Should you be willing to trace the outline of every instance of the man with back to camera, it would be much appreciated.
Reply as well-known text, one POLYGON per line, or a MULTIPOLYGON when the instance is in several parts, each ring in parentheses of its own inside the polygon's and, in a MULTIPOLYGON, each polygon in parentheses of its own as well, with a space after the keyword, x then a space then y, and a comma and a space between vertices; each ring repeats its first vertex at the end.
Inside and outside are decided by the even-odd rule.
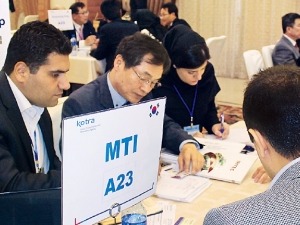
POLYGON ((121 19, 122 11, 122 6, 120 0, 104 0, 100 6, 101 11, 108 23, 100 27, 99 34, 100 41, 98 45, 97 49, 91 52, 91 56, 95 57, 97 60, 101 60, 106 59, 106 72, 112 68, 115 54, 117 47, 121 40, 125 37, 133 34, 139 31, 139 29, 137 25, 130 21, 123 20, 121 19))
POLYGON ((170 2, 168 3, 166 3, 161 6, 160 15, 160 20, 161 24, 169 29, 170 29, 179 24, 181 24, 189 27, 190 28, 192 27, 183 19, 179 19, 178 16, 178 9, 176 5, 174 3, 170 2))
MULTIPOLYGON (((118 47, 111 71, 97 78, 97 79, 73 92, 64 103, 62 113, 63 118, 112 108, 116 108, 121 106, 128 102, 134 104, 144 101, 149 100, 153 98, 151 91, 158 82, 164 72, 168 71, 170 64, 168 54, 163 46, 157 41, 146 35, 137 32, 133 35, 123 38, 118 47)), ((180 170, 190 171, 190 165, 192 173, 195 173, 203 167, 204 160, 202 155, 197 148, 197 142, 181 128, 178 124, 173 121, 165 114, 163 130, 163 141, 162 145, 173 151, 175 154, 179 154, 178 160, 180 170)))
POLYGON ((299 137, 300 131, 300 68, 289 65, 282 65, 269 68, 259 73, 249 84, 244 94, 243 111, 244 118, 251 140, 254 142, 255 148, 262 163, 269 176, 273 179, 268 190, 262 193, 209 211, 204 220, 204 225, 215 225, 220 224, 224 225, 243 224, 287 224, 291 225, 300 223, 300 206, 299 202, 300 194, 299 190, 300 186, 300 141, 299 137))
POLYGON ((79 45, 79 47, 90 46, 91 46, 91 49, 95 49, 98 45, 99 39, 97 39, 97 34, 93 26, 92 22, 88 20, 89 12, 86 6, 83 2, 74 2, 70 7, 73 21, 74 29, 65 31, 62 32, 70 39, 71 39, 73 35, 77 40, 79 45))
POLYGON ((59 96, 61 98, 63 90, 67 90, 70 86, 65 73, 69 70, 69 55, 71 51, 70 41, 57 29, 53 26, 39 21, 34 21, 21 26, 13 36, 10 41, 7 51, 6 59, 0 75, 0 179, 0 192, 20 191, 53 188, 61 186, 61 164, 55 153, 53 142, 52 124, 51 119, 46 107, 57 105, 59 96))
POLYGON ((296 42, 300 37, 300 15, 296 13, 288 13, 282 17, 282 26, 283 34, 281 38, 277 44, 275 46, 274 50, 272 54, 272 58, 274 65, 279 65, 290 64, 300 66, 300 61, 299 56, 300 58, 299 48, 296 42))

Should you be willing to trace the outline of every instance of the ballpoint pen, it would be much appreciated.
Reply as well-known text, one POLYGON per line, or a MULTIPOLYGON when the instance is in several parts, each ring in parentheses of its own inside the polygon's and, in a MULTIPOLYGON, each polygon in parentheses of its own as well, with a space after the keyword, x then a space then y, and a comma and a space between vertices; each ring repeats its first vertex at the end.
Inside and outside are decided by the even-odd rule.
POLYGON ((224 129, 224 113, 221 113, 220 117, 220 121, 221 125, 220 131, 223 135, 224 129))

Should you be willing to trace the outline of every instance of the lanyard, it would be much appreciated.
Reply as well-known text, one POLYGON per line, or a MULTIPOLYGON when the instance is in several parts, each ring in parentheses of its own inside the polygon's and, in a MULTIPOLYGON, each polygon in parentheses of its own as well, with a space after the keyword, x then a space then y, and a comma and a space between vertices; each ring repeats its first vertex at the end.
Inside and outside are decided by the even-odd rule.
POLYGON ((193 126, 193 117, 196 100, 197 94, 198 88, 197 90, 198 85, 197 83, 196 87, 196 90, 195 90, 193 102, 192 109, 190 109, 184 100, 182 96, 176 86, 174 84, 173 86, 179 97, 185 106, 188 111, 190 115, 191 126, 193 126))
POLYGON ((32 144, 33 153, 34 157, 35 165, 38 173, 42 173, 43 172, 43 168, 40 168, 39 161, 38 153, 37 144, 36 130, 34 130, 34 145, 32 144))

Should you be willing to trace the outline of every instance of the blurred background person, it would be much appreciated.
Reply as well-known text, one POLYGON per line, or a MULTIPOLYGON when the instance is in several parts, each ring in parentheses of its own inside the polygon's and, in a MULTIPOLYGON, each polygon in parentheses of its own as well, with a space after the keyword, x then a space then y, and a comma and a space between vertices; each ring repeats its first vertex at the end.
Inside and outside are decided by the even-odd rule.
POLYGON ((97 47, 98 43, 97 34, 93 26, 92 22, 88 20, 89 10, 88 12, 87 8, 84 3, 80 2, 74 2, 70 7, 74 26, 74 30, 63 31, 64 34, 70 39, 74 36, 77 40, 79 44, 79 47, 89 46, 93 49, 97 47))
POLYGON ((121 40, 125 37, 133 34, 139 31, 139 29, 137 25, 130 21, 124 20, 121 19, 122 13, 122 6, 120 0, 104 0, 100 6, 100 9, 108 23, 100 27, 99 33, 99 37, 100 41, 96 49, 91 52, 91 56, 95 57, 97 60, 101 60, 106 59, 106 67, 105 71, 109 70, 113 67, 113 63, 115 54, 117 47, 121 40))

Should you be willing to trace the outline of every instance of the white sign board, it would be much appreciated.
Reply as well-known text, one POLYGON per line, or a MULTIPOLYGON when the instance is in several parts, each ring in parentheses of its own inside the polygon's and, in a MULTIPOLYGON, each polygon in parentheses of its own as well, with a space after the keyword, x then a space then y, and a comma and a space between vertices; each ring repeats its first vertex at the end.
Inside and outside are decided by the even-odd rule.
POLYGON ((48 10, 48 19, 50 24, 63 31, 66 30, 73 30, 74 28, 71 11, 70 9, 68 10, 48 10))
POLYGON ((63 119, 63 183, 62 187, 63 207, 63 224, 73 224, 88 225, 96 223, 116 212, 127 208, 154 194, 157 182, 158 167, 160 155, 162 136, 165 105, 165 98, 161 98, 125 107, 63 119), (115 203, 115 207, 111 210, 110 209, 115 203))
POLYGON ((1 1, 0 6, 1 10, 0 19, 0 70, 1 70, 4 64, 5 58, 6 58, 7 48, 11 38, 11 29, 9 11, 9 1, 5 0, 7 1, 1 1))

